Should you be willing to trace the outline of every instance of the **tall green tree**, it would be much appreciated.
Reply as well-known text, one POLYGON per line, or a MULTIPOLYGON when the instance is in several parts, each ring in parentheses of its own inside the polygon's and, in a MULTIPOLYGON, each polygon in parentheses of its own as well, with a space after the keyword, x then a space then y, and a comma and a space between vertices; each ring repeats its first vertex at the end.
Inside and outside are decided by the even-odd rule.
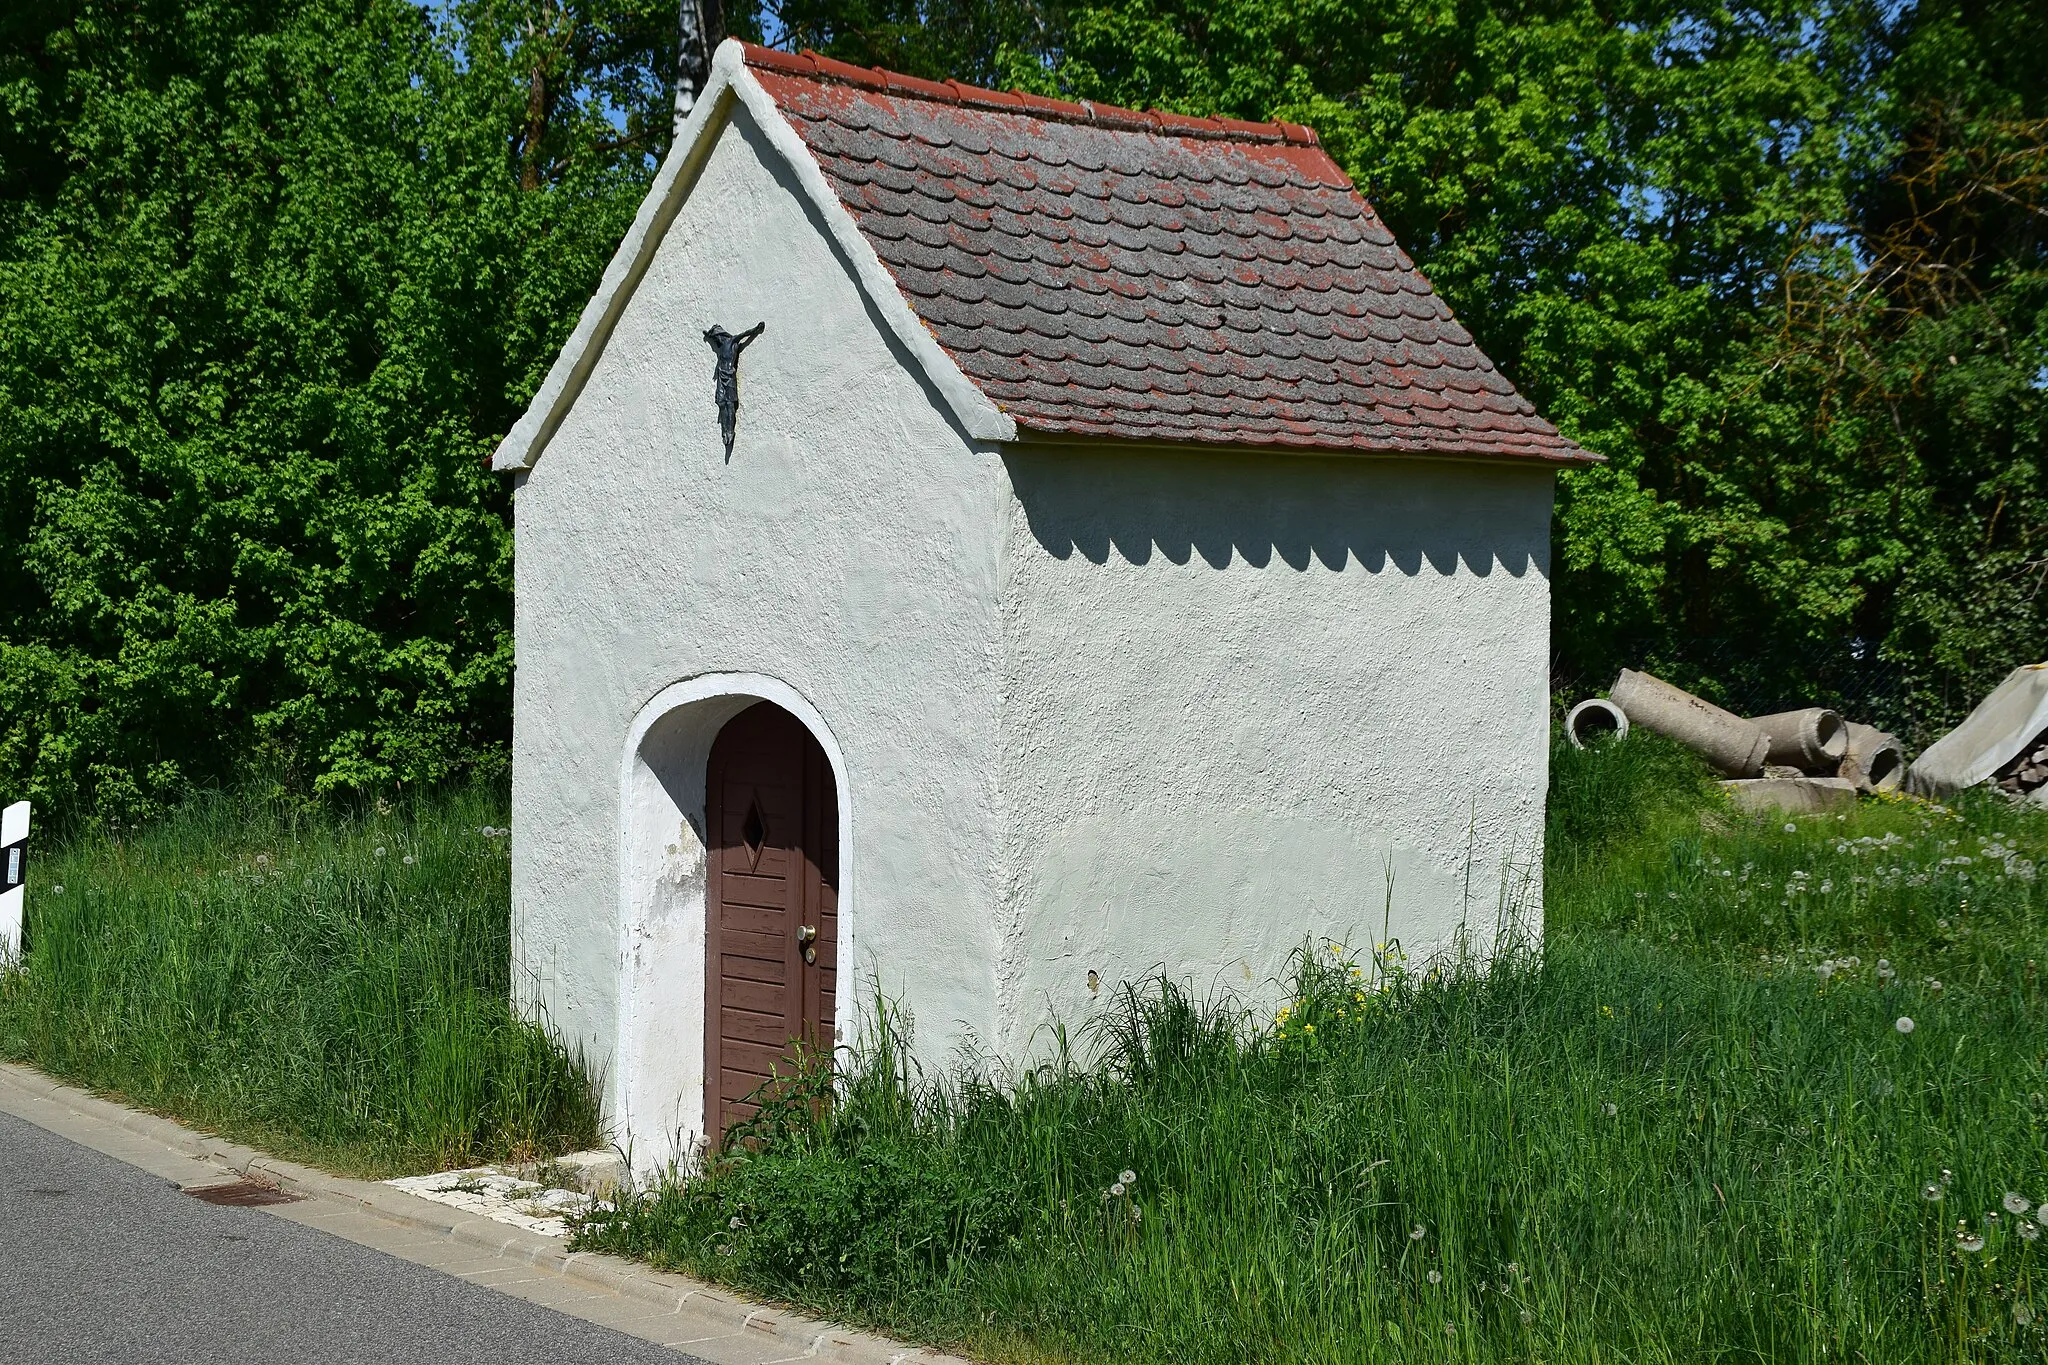
POLYGON ((1821 430, 1852 434, 1864 461, 1892 471, 1901 519, 1911 519, 1910 554, 1895 578, 1874 582, 1866 604, 1869 636, 1882 639, 1921 714, 1954 714, 2014 664, 2048 659, 2048 328, 2048 71, 2039 59, 2042 8, 2025 0, 1924 0, 1902 12, 1885 39, 1881 77, 1890 97, 1891 155, 1859 188, 1853 212, 1861 250, 1844 269, 1808 273, 1802 301, 1776 350, 1809 375, 1795 395, 1821 430))
POLYGON ((508 492, 486 460, 535 387, 629 221, 668 134, 675 15, 666 3, 483 0, 430 11, 398 0, 72 0, 0 21, 0 604, 0 786, 70 808, 143 812, 195 782, 229 779, 254 764, 321 789, 421 783, 505 762, 510 657, 508 492))
MULTIPOLYGON (((1386 0, 766 0, 722 9, 731 31, 866 63, 1122 103, 1310 122, 1497 360, 1546 411, 1610 463, 1563 479, 1556 529, 1557 674, 1564 686, 1598 686, 1621 664, 1648 665, 1740 706, 1834 700, 1924 738, 2015 662, 2048 654, 2048 464, 2041 449, 2048 374, 2048 97, 2034 49, 2039 0, 1386 0)), ((508 494, 483 463, 534 389, 628 223, 669 134, 678 9, 668 0, 50 0, 0 13, 0 786, 76 810, 146 811, 194 784, 266 769, 304 787, 386 788, 504 764, 510 658, 508 494)))
POLYGON ((853 64, 882 67, 931 79, 990 85, 1004 79, 1007 64, 1021 56, 1040 61, 1057 47, 1064 29, 1066 0, 763 0, 754 6, 728 6, 728 23, 737 35, 797 50, 808 48, 853 64))

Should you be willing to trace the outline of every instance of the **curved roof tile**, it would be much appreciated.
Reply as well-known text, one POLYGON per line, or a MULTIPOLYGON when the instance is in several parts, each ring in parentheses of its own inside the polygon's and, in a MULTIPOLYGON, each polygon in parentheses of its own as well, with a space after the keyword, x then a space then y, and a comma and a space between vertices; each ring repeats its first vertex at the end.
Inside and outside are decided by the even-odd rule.
POLYGON ((1124 110, 933 82, 750 46, 744 59, 819 165, 918 317, 964 373, 1029 433, 1384 452, 1497 455, 1566 463, 1597 459, 1544 422, 1480 352, 1344 174, 1304 127, 1124 110))

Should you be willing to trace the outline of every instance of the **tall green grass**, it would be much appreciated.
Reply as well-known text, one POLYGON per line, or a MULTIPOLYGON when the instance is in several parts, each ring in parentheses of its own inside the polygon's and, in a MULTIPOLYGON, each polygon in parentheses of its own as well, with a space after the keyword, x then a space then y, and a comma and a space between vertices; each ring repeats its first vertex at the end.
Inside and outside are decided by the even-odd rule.
POLYGON ((1085 1041, 1097 1054, 1009 1083, 916 1075, 886 1032, 854 1060, 835 1106, 796 1090, 705 1173, 652 1190, 583 1230, 581 1243, 642 1256, 878 1326, 1012 1360, 1244 1362, 1483 1361, 1955 1361, 2041 1357, 2048 1284, 2030 1205, 2048 1195, 2048 1018, 2039 978, 2048 900, 2031 864, 2048 850, 2048 822, 1987 800, 1941 809, 1895 800, 1802 822, 1736 816, 1689 757, 1645 739, 1555 755, 1547 934, 1487 968, 1314 949, 1303 955, 1284 1019, 1156 983, 1085 1041))
POLYGON ((201 798, 141 832, 82 834, 35 863, 25 961, 0 978, 0 1054, 263 1145, 339 1168, 376 1174, 592 1144, 598 1121, 587 1078, 543 1029, 516 1016, 510 1004, 507 844, 502 798, 488 792, 464 792, 348 815, 248 797, 201 798))

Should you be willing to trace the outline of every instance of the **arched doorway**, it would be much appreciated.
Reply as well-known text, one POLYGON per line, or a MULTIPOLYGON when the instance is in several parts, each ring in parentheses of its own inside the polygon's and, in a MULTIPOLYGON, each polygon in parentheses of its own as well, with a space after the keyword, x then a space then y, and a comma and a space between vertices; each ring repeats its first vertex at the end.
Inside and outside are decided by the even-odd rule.
POLYGON ((776 1075, 789 1075, 796 1042, 829 1057, 833 1048, 838 935, 839 817, 833 769, 818 741, 795 715, 764 700, 725 722, 712 746, 707 767, 706 1009, 705 1124, 714 1152, 730 1126, 757 1112, 746 1097, 776 1075))

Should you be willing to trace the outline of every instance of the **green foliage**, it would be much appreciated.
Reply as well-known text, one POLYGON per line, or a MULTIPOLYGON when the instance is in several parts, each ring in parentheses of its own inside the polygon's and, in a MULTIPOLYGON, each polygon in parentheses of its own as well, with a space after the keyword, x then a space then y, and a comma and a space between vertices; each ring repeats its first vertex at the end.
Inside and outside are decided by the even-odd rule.
MULTIPOLYGON (((1596 737, 1588 749, 1579 749, 1559 740, 1550 753, 1551 781, 1546 813, 1546 884, 1554 894, 1574 876, 1600 881, 1613 875, 1612 859, 1631 850, 1657 847, 1659 839, 1686 837, 1696 830, 1699 810, 1713 799, 1715 777, 1694 752, 1661 736, 1639 730, 1622 740, 1596 737)), ((1569 904, 1575 899, 1568 890, 1563 898, 1569 904)))
POLYGON ((1990 798, 1949 809, 1871 800, 1842 818, 1749 820, 1726 807, 1683 753, 1635 738, 1557 757, 1546 942, 1487 969, 1322 948, 1302 960, 1278 1016, 1229 996, 1199 1002, 1169 981, 1128 995, 1086 1039, 1089 1053, 1004 1082, 908 1073, 889 1031, 854 1059, 837 1108, 817 1107, 815 1076, 706 1171, 660 1186, 580 1231, 581 1244, 640 1256, 999 1360, 1315 1362, 1511 1359, 1987 1361, 2038 1357, 2048 1283, 2039 1224, 2004 1211, 2004 1195, 2048 1196, 2048 1014, 2037 963, 2048 946, 2048 820, 1990 798), (1975 1253, 1955 1238, 1957 1219, 1988 1239, 1975 1253))
MULTIPOLYGON (((931 1144, 931 1123, 947 1121, 936 1111, 916 1107, 908 1068, 892 1028, 883 1032, 851 1081, 853 1096, 837 1098, 835 1070, 823 1058, 806 1058, 788 1083, 762 1094, 761 1112, 729 1134, 718 1182, 665 1183, 631 1218, 608 1226, 603 1244, 615 1251, 678 1264, 673 1247, 698 1248, 721 1256, 723 1274, 806 1298, 837 1298, 879 1285, 913 1287, 925 1281, 950 1282, 979 1258, 1011 1247, 1026 1215, 1019 1170, 976 1167, 971 1143, 931 1144)), ((993 1114, 1008 1108, 1000 1094, 990 1090, 979 1096, 993 1114)))
POLYGON ((597 1113, 588 1078, 542 1029, 515 1016, 509 998, 508 845, 500 796, 472 791, 347 818, 257 799, 199 798, 137 836, 82 835, 32 864, 25 961, 0 973, 0 1054, 330 1167, 389 1172, 586 1147, 595 1141, 597 1113))
MULTIPOLYGON (((1013 83, 1076 97, 1310 122, 1484 345, 1543 411, 1610 462, 1563 478, 1554 555, 1558 685, 1597 687, 1622 663, 1649 668, 1742 709, 1829 702, 1924 741, 2017 662, 2048 655, 2048 466, 2043 457, 2048 355, 2048 101, 2031 0, 1781 0, 1735 8, 1693 0, 1308 0, 764 0, 727 14, 732 31, 931 76, 1013 83)), ((483 467, 575 321, 665 147, 675 61, 673 0, 53 0, 0 18, 0 786, 70 815, 145 815, 190 788, 262 774, 295 789, 393 789, 503 768, 510 668, 508 490, 483 467)))
POLYGON ((841 60, 938 79, 988 85, 1001 80, 1006 52, 1045 52, 1058 41, 1065 0, 764 0, 753 7, 733 6, 731 30, 756 42, 768 37, 789 50, 812 49, 841 60))
POLYGON ((503 769, 510 673, 508 489, 486 464, 579 313, 633 212, 668 131, 664 76, 674 11, 643 0, 597 6, 475 1, 433 15, 401 0, 79 2, 22 11, 0 28, 0 90, 10 111, 0 153, 0 597, 0 787, 62 810, 142 815, 191 786, 261 767, 303 788, 390 788, 503 769))

